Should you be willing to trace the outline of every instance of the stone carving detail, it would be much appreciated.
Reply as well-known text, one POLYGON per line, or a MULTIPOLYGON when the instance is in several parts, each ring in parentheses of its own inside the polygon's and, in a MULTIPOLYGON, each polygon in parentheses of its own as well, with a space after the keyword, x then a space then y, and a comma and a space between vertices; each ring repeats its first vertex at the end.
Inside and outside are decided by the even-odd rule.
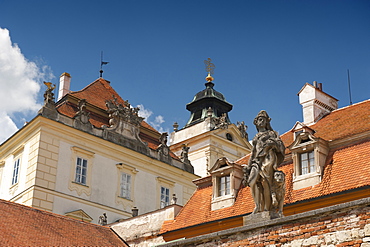
POLYGON ((227 117, 226 113, 224 113, 219 117, 213 118, 214 125, 215 125, 214 129, 226 129, 228 128, 227 117))
POLYGON ((131 135, 134 136, 138 135, 139 131, 140 124, 144 118, 138 116, 139 107, 131 107, 128 101, 125 101, 125 105, 120 104, 117 102, 117 98, 113 96, 113 100, 106 101, 106 105, 108 109, 107 111, 110 118, 109 122, 110 126, 108 127, 104 126, 102 127, 108 130, 112 130, 118 133, 123 135, 128 136, 126 132, 131 132, 131 135), (129 122, 130 126, 127 125, 129 122))
POLYGON ((99 216, 98 224, 103 226, 107 225, 107 217, 106 213, 103 213, 103 215, 99 216))
POLYGON ((44 82, 44 83, 47 87, 44 94, 44 104, 42 108, 40 109, 38 113, 43 116, 52 119, 57 119, 58 117, 58 113, 56 109, 55 100, 53 91, 56 87, 55 84, 50 83, 52 82, 44 82))
POLYGON ((244 184, 249 186, 255 203, 254 213, 266 211, 270 212, 272 217, 282 217, 282 205, 284 200, 285 190, 285 184, 283 181, 285 176, 283 172, 277 170, 277 167, 283 162, 284 158, 285 147, 278 134, 278 133, 273 130, 270 124, 271 120, 266 112, 267 111, 260 111, 254 120, 254 124, 256 127, 258 132, 252 142, 253 148, 248 165, 244 167, 244 184))
POLYGON ((186 145, 188 144, 182 144, 182 149, 180 157, 180 159, 183 163, 187 164, 191 164, 190 159, 189 161, 188 155, 190 147, 188 146, 186 145))
POLYGON ((44 94, 44 105, 53 104, 53 105, 55 104, 54 100, 54 98, 55 100, 53 91, 56 87, 56 85, 51 83, 52 82, 44 82, 44 83, 47 87, 47 88, 44 94))
POLYGON ((93 127, 89 120, 90 118, 90 112, 86 111, 86 101, 87 100, 83 99, 78 102, 78 106, 79 110, 74 117, 74 122, 73 124, 76 128, 90 132, 92 131, 93 127))
POLYGON ((237 128, 239 129, 241 137, 247 140, 248 140, 248 136, 247 132, 248 126, 245 125, 244 121, 241 122, 237 121, 237 128))
POLYGON ((129 103, 126 99, 124 107, 121 103, 120 105, 117 101, 117 98, 113 96, 113 100, 106 101, 106 105, 108 109, 107 112, 111 115, 109 115, 111 119, 110 118, 109 124, 110 122, 110 128, 115 128, 119 126, 119 123, 123 121, 131 123, 135 125, 140 125, 144 118, 138 116, 139 108, 140 107, 131 107, 130 103, 129 103))
POLYGON ((168 134, 169 133, 166 132, 162 133, 159 139, 159 140, 161 144, 159 145, 157 150, 159 155, 159 159, 165 162, 170 162, 170 154, 169 156, 170 151, 168 145, 167 147, 168 134))
POLYGON ((283 208, 284 201, 286 188, 285 183, 285 174, 281 171, 275 171, 274 174, 274 180, 271 187, 272 205, 272 213, 276 213, 280 216, 282 216, 283 208))
POLYGON ((147 145, 143 142, 139 136, 141 123, 144 118, 138 116, 139 108, 137 107, 135 108, 130 105, 128 101, 125 101, 123 105, 117 102, 117 98, 113 95, 113 100, 106 100, 107 112, 109 115, 109 126, 103 125, 103 138, 107 140, 112 141, 116 143, 145 154, 149 154, 149 149, 147 145))

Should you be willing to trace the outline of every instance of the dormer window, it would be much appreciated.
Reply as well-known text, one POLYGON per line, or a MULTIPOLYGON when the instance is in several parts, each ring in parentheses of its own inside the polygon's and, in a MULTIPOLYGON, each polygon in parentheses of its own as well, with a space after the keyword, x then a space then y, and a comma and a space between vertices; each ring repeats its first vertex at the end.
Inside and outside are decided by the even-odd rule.
POLYGON ((234 204, 238 191, 240 187, 243 174, 242 168, 240 165, 230 162, 224 157, 218 159, 210 170, 212 177, 213 194, 212 199, 211 209, 215 210, 231 206, 234 204))
POLYGON ((295 190, 312 186, 319 184, 321 181, 323 169, 328 152, 328 146, 326 141, 320 138, 315 137, 313 129, 303 128, 305 129, 300 129, 295 132, 295 141, 288 147, 291 151, 294 165, 293 188, 295 190))

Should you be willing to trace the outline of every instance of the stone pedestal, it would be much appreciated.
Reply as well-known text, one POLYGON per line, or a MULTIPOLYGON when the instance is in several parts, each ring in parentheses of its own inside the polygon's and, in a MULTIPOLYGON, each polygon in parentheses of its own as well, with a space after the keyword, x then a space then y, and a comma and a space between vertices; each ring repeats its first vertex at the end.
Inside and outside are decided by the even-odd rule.
POLYGON ((265 211, 264 212, 256 213, 248 215, 243 217, 243 225, 247 225, 255 223, 257 223, 282 217, 281 215, 275 212, 265 211))

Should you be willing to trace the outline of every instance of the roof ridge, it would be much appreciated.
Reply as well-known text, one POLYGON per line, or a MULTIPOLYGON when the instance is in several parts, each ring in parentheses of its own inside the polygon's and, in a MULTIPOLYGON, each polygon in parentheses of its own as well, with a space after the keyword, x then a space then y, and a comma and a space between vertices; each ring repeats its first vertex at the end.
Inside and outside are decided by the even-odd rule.
POLYGON ((73 91, 69 94, 72 94, 84 91, 90 87, 95 83, 98 81, 102 80, 101 79, 105 81, 106 81, 106 80, 102 78, 99 78, 97 79, 86 86, 82 89, 77 91, 73 91))
POLYGON ((363 104, 369 101, 370 103, 370 99, 368 99, 366 100, 352 104, 353 105, 348 105, 334 110, 331 112, 335 112, 346 109, 347 108, 355 106, 361 104, 363 104))

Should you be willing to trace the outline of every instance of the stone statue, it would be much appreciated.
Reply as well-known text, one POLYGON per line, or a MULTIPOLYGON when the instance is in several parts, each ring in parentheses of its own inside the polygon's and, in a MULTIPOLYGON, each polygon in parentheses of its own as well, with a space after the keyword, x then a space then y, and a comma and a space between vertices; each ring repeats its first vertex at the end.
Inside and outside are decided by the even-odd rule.
POLYGON ((281 182, 281 177, 281 173, 284 174, 283 172, 277 170, 277 167, 283 162, 284 158, 285 147, 278 134, 278 133, 273 130, 270 124, 271 120, 266 112, 262 110, 258 114, 254 120, 254 124, 258 131, 252 142, 253 148, 248 165, 244 167, 244 184, 247 184, 250 188, 255 204, 255 208, 253 212, 254 213, 265 211, 273 212, 274 211, 273 207, 279 207, 278 211, 282 214, 282 205, 284 198, 280 197, 286 193, 277 190, 284 187, 280 186, 280 188, 277 183, 281 182), (280 173, 276 177, 280 176, 280 180, 278 182, 274 178, 276 173, 280 173))
POLYGON ((103 213, 103 215, 99 216, 98 224, 103 225, 101 226, 107 225, 107 217, 106 213, 103 213))
POLYGON ((190 159, 189 161, 188 155, 190 147, 188 146, 186 145, 188 144, 182 144, 182 149, 180 157, 180 159, 183 163, 190 164, 190 159))
POLYGON ((222 113, 224 114, 221 114, 221 116, 213 119, 215 127, 215 129, 227 129, 228 127, 227 117, 226 113, 222 113))
POLYGON ((80 99, 78 103, 78 107, 79 111, 76 114, 74 118, 76 118, 84 124, 87 124, 89 121, 90 111, 89 113, 86 109, 86 99, 80 99))
POLYGON ((168 134, 167 132, 163 132, 165 133, 161 133, 161 135, 159 139, 160 143, 166 146, 167 146, 168 134))
POLYGON ((241 137, 246 139, 247 140, 248 140, 248 136, 247 131, 248 127, 245 125, 244 121, 240 122, 238 120, 237 124, 237 128, 239 129, 241 137))
POLYGON ((275 171, 274 176, 274 181, 272 184, 271 190, 272 202, 272 211, 280 216, 282 216, 283 206, 285 195, 286 188, 285 187, 285 174, 281 171, 275 171))
POLYGON ((47 88, 44 94, 44 103, 45 105, 50 104, 54 104, 54 95, 53 91, 56 87, 56 85, 51 83, 52 82, 44 82, 44 83, 47 87, 47 88))

